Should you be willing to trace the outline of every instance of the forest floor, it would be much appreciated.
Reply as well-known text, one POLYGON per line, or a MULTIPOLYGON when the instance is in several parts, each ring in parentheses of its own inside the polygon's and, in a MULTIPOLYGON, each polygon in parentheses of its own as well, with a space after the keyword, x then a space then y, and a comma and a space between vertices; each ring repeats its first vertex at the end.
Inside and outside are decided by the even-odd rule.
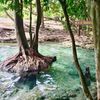
MULTIPOLYGON (((39 37, 39 42, 61 42, 66 46, 71 46, 71 41, 69 33, 64 29, 62 24, 59 22, 51 20, 47 21, 45 21, 45 28, 41 28, 40 30, 39 37)), ((14 29, 14 22, 11 20, 7 18, 0 18, 0 42, 3 43, 16 43, 16 35, 14 29)), ((76 31, 73 32, 75 37, 76 42, 76 46, 78 46, 88 48, 93 48, 93 37, 89 35, 86 35, 85 31, 82 31, 81 29, 81 33, 80 37, 76 31)), ((25 26, 25 31, 27 39, 29 40, 29 35, 28 30, 29 30, 27 26, 25 26)), ((34 35, 35 28, 35 24, 33 24, 33 33, 34 35)), ((27 24, 29 27, 28 23, 30 22, 27 20, 26 19, 25 24, 27 24)))

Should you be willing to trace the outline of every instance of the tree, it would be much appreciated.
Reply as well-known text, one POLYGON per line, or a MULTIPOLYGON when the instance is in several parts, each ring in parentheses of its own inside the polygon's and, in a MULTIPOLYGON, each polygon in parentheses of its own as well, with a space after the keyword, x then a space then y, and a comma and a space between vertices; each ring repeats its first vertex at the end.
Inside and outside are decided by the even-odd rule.
MULTIPOLYGON (((41 0, 36 0, 37 6, 37 18, 36 31, 34 37, 34 42, 32 43, 32 47, 31 49, 26 38, 23 24, 23 0, 15 0, 12 2, 14 6, 15 16, 16 35, 17 37, 16 36, 18 43, 19 49, 19 53, 15 55, 15 56, 8 59, 0 64, 0 69, 2 70, 11 71, 9 72, 14 72, 18 73, 23 76, 24 75, 28 74, 29 73, 35 74, 40 71, 43 70, 47 69, 50 64, 52 64, 52 62, 56 60, 56 57, 48 57, 41 55, 38 51, 38 34, 41 23, 41 9, 39 7, 41 6, 40 1, 41 0)), ((30 19, 31 21, 31 18, 30 19)))
POLYGON ((36 0, 36 3, 37 7, 36 5, 37 9, 37 17, 36 30, 34 35, 33 44, 33 49, 35 49, 38 53, 38 37, 39 29, 41 24, 42 12, 40 0, 36 0))
POLYGON ((25 51, 25 49, 29 49, 29 48, 25 34, 24 28, 23 25, 23 20, 22 15, 23 17, 23 11, 22 13, 23 9, 23 4, 22 0, 18 1, 20 0, 14 0, 15 4, 17 7, 16 9, 15 7, 15 25, 16 29, 17 39, 20 50, 21 51, 25 51))
POLYGON ((72 47, 74 62, 76 67, 79 75, 80 77, 81 83, 83 87, 84 92, 86 96, 89 100, 93 100, 92 96, 91 95, 87 85, 86 82, 84 75, 81 68, 78 60, 77 53, 76 49, 74 36, 72 31, 70 23, 69 18, 67 11, 67 7, 66 0, 59 0, 60 3, 62 7, 63 12, 65 16, 67 28, 68 28, 69 32, 72 42, 72 47))
POLYGON ((96 73, 97 88, 97 100, 100 100, 100 0, 94 0, 90 2, 92 10, 91 9, 92 13, 92 17, 93 27, 94 39, 94 43, 95 47, 94 45, 95 49, 94 47, 95 51, 95 59, 96 73))
POLYGON ((29 29, 30 39, 30 48, 32 48, 32 35, 33 37, 32 32, 32 0, 30 2, 30 10, 29 8, 30 12, 30 25, 29 29))
MULTIPOLYGON (((76 20, 77 19, 85 19, 89 17, 89 15, 87 11, 87 8, 85 0, 67 0, 67 4, 69 5, 67 9, 68 13, 71 18, 76 20)), ((60 19, 63 15, 62 10, 58 1, 59 0, 44 0, 45 4, 43 5, 47 7, 44 7, 45 14, 48 16, 57 17, 60 19)))
POLYGON ((42 5, 41 16, 42 14, 41 23, 41 28, 45 28, 44 19, 43 7, 42 5))

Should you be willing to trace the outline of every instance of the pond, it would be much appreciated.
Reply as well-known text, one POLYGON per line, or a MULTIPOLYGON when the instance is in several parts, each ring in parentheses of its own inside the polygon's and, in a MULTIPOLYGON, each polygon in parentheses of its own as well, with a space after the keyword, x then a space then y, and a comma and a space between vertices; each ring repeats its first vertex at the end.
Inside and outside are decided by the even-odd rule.
MULTIPOLYGON (((71 48, 66 47, 60 43, 41 43, 39 46, 39 52, 44 55, 57 56, 57 61, 54 63, 52 65, 46 72, 42 72, 38 75, 27 78, 27 80, 23 81, 21 81, 19 76, 15 74, 11 73, 4 72, 0 72, 0 95, 1 99, 0 100, 37 100, 38 96, 40 98, 40 94, 41 96, 42 94, 42 99, 39 100, 57 100, 50 97, 53 97, 47 96, 46 99, 44 99, 44 97, 43 96, 48 94, 51 95, 55 90, 59 91, 59 93, 60 95, 65 93, 65 95, 70 92, 71 94, 71 91, 74 91, 74 95, 76 90, 77 91, 76 94, 80 93, 80 88, 82 87, 80 83, 78 74, 73 61, 72 52, 71 48), (62 92, 60 91, 65 91, 67 92, 62 92), (25 98, 23 99, 23 95, 25 98), (79 92, 78 90, 79 88, 79 92)), ((85 68, 88 67, 90 68, 91 76, 91 86, 94 85, 95 81, 95 66, 94 55, 94 51, 92 50, 80 48, 77 48, 78 54, 78 58, 83 71, 84 72, 85 72, 85 68)), ((13 45, 11 46, 10 44, 9 46, 5 45, 0 45, 0 61, 2 61, 9 57, 13 56, 14 54, 18 52, 18 47, 13 45)), ((81 96, 82 100, 84 100, 84 97, 82 93, 81 96)), ((71 99, 74 100, 81 100, 76 98, 76 99, 72 97, 71 99)), ((58 100, 62 100, 63 99, 56 99, 58 100)), ((67 100, 66 98, 65 100, 67 100)))

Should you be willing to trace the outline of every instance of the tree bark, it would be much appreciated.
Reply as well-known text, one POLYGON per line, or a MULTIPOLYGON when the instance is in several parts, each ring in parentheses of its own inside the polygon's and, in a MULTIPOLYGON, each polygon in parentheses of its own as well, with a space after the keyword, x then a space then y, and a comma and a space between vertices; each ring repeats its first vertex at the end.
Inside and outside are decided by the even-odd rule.
POLYGON ((18 43, 20 50, 22 50, 22 51, 26 49, 29 49, 29 47, 25 34, 23 24, 23 12, 22 14, 23 8, 23 4, 22 0, 14 0, 15 4, 16 6, 17 4, 17 8, 15 8, 15 25, 16 29, 15 27, 16 31, 16 35, 18 43))
POLYGON ((93 100, 92 96, 91 96, 90 92, 86 83, 85 77, 83 73, 78 60, 77 53, 76 49, 74 36, 72 31, 71 26, 69 21, 69 17, 67 11, 67 7, 66 0, 59 0, 59 1, 61 5, 65 16, 67 27, 69 31, 70 36, 72 41, 72 47, 74 62, 76 67, 79 75, 80 77, 81 82, 83 87, 83 90, 85 95, 89 100, 93 100))
POLYGON ((97 39, 96 48, 97 46, 95 53, 96 51, 96 73, 97 87, 97 96, 98 100, 100 100, 100 1, 96 3, 96 15, 97 25, 96 28, 97 32, 96 36, 97 34, 96 41, 97 39), (99 3, 99 4, 98 5, 98 3, 99 3))
POLYGON ((93 29, 94 37, 94 41, 95 47, 94 45, 95 49, 94 47, 95 51, 95 59, 96 73, 97 89, 97 100, 100 100, 100 1, 98 0, 93 0, 92 5, 91 3, 92 9, 92 15, 93 29))
POLYGON ((45 28, 44 21, 44 17, 43 8, 42 6, 41 14, 42 18, 41 19, 41 28, 45 28))
POLYGON ((33 42, 33 48, 37 53, 38 51, 38 35, 41 23, 41 16, 42 18, 41 11, 41 5, 40 0, 36 0, 37 10, 37 20, 36 27, 36 31, 34 35, 33 42))
POLYGON ((32 48, 32 1, 30 1, 30 24, 29 28, 30 40, 30 48, 32 48))

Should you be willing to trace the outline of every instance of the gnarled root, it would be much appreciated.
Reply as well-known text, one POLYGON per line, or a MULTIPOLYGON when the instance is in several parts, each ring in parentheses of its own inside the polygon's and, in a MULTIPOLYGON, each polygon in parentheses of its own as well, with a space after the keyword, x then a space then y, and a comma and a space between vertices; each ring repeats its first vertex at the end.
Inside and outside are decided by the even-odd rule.
POLYGON ((44 56, 36 52, 32 49, 28 49, 27 51, 26 49, 26 56, 27 58, 24 57, 22 53, 19 53, 17 54, 13 57, 8 59, 0 64, 0 69, 3 70, 17 73, 21 75, 25 75, 26 74, 31 73, 35 74, 46 69, 48 69, 49 66, 55 61, 56 61, 56 57, 52 57, 44 56))

